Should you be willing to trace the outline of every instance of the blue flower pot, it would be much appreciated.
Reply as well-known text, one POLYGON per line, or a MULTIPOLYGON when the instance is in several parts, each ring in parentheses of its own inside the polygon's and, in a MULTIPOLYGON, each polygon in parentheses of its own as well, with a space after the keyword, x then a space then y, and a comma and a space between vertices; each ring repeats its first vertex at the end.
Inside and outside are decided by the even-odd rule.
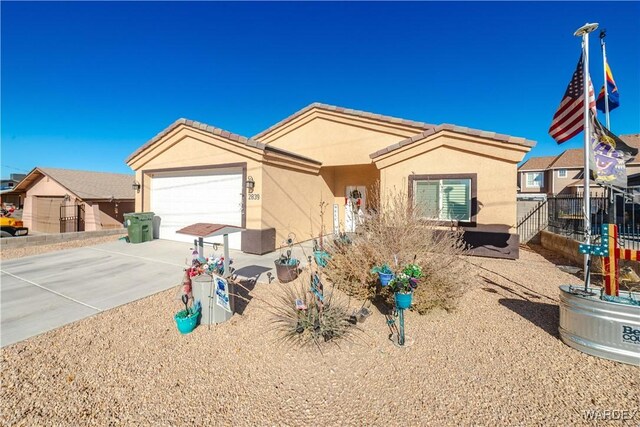
POLYGON ((380 282, 383 287, 387 286, 394 276, 392 273, 378 273, 379 275, 380 282))
POLYGON ((192 313, 185 317, 185 310, 181 310, 183 311, 178 312, 174 317, 178 329, 181 334, 187 334, 193 331, 196 327, 198 318, 200 313, 198 312, 192 313))
POLYGON ((407 309, 411 306, 413 293, 404 293, 397 292, 395 293, 395 297, 396 307, 399 309, 407 309))

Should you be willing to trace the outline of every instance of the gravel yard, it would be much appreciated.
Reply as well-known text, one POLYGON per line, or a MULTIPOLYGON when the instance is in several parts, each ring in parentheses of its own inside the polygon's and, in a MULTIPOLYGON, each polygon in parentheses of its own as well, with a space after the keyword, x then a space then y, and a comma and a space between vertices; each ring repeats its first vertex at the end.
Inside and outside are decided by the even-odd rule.
MULTIPOLYGON (((315 348, 295 349, 281 344, 269 324, 271 316, 264 309, 276 284, 257 284, 243 314, 210 329, 203 325, 187 336, 178 335, 172 316, 181 306, 176 288, 109 311, 0 350, 2 369, 0 421, 3 425, 100 425, 142 425, 165 426, 196 425, 435 425, 596 425, 585 418, 585 411, 636 410, 640 407, 640 368, 590 357, 566 346, 558 339, 558 284, 581 282, 536 253, 523 250, 518 261, 472 258, 480 282, 464 296, 456 313, 407 314, 407 333, 415 342, 410 348, 398 349, 388 340, 389 331, 383 315, 374 310, 355 341, 325 346, 321 355, 315 348)), ((640 425, 640 410, 627 424, 640 425)))

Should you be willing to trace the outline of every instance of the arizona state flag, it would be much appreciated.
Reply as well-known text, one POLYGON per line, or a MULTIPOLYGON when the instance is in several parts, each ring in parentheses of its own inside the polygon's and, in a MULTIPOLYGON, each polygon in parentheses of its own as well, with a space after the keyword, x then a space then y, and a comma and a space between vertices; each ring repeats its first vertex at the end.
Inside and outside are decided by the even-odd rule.
MULTIPOLYGON (((619 93, 611 72, 608 62, 605 64, 606 72, 606 84, 608 95, 609 112, 616 108, 620 105, 619 98, 619 93)), ((596 102, 596 106, 599 111, 605 112, 605 87, 604 84, 600 91, 596 102)))

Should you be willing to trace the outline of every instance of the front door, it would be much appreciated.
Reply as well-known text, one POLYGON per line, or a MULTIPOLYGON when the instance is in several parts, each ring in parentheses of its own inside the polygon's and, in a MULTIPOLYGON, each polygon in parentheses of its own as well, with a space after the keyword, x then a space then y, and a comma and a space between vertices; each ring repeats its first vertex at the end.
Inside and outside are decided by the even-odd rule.
POLYGON ((364 220, 364 212, 366 205, 366 186, 346 186, 345 209, 345 232, 355 232, 357 225, 362 223, 364 220))

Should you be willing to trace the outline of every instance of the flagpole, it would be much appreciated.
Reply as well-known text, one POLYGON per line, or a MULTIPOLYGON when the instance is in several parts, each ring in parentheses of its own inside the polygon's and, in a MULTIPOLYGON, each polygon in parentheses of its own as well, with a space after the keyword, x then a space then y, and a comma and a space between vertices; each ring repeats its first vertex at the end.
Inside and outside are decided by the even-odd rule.
MULTIPOLYGON (((582 36, 583 64, 584 107, 583 111, 584 129, 584 207, 584 244, 590 245, 591 224, 590 193, 590 172, 589 168, 590 132, 590 117, 589 119, 590 100, 589 96, 590 80, 588 71, 589 59, 589 33, 597 29, 598 25, 597 23, 590 24, 588 23, 578 29, 574 34, 576 36, 582 36)), ((590 256, 587 252, 584 256, 584 270, 585 292, 589 292, 590 278, 590 256)))
POLYGON ((600 30, 600 38, 602 50, 603 59, 604 81, 604 86, 603 84, 604 91, 605 107, 605 111, 606 127, 610 130, 610 126, 608 94, 607 64, 606 53, 606 45, 605 41, 606 33, 606 29, 600 30))

